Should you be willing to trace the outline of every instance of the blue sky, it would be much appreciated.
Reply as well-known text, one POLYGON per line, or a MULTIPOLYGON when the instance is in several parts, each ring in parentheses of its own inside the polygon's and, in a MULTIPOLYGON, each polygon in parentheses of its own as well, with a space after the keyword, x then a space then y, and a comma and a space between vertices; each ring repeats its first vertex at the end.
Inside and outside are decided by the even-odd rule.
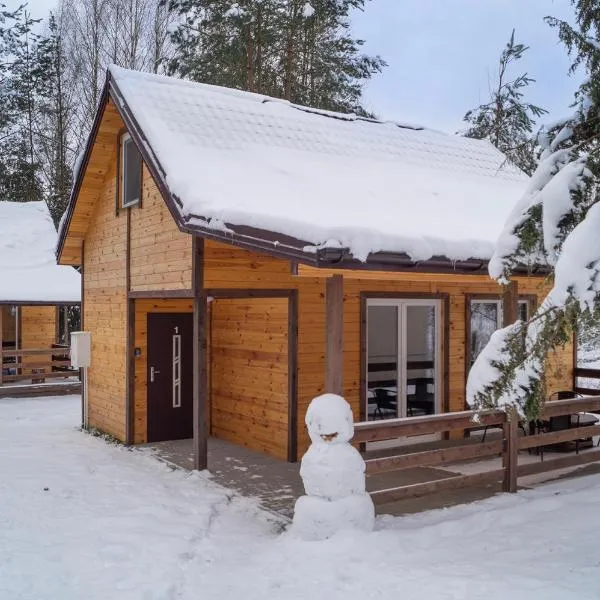
MULTIPOLYGON (((366 90, 366 106, 380 117, 418 123, 448 131, 460 130, 462 117, 467 110, 487 100, 490 84, 494 78, 499 55, 514 27, 518 39, 531 47, 518 66, 519 71, 527 71, 536 81, 531 87, 527 99, 548 109, 552 119, 567 113, 578 81, 568 75, 569 60, 564 49, 558 42, 556 32, 543 22, 543 17, 549 14, 572 21, 573 11, 569 0, 369 0, 364 12, 356 11, 352 20, 354 34, 366 40, 366 52, 381 55, 390 66, 369 84, 366 90)), ((55 3, 48 0, 30 0, 31 11, 36 15, 44 16, 55 3)), ((8 5, 16 6, 21 0, 8 0, 8 5)))
POLYGON ((460 130, 462 117, 467 110, 487 100, 490 83, 494 78, 500 53, 515 27, 517 39, 531 48, 517 66, 520 72, 527 71, 536 81, 530 89, 527 99, 548 109, 551 116, 558 117, 568 112, 578 80, 568 76, 569 61, 563 46, 558 43, 557 34, 543 20, 544 16, 551 15, 573 21, 573 10, 569 0, 371 0, 363 13, 357 11, 353 21, 353 31, 366 41, 365 51, 383 56, 389 65, 383 74, 374 79, 366 89, 367 106, 379 115, 388 118, 418 123, 448 131, 460 130))

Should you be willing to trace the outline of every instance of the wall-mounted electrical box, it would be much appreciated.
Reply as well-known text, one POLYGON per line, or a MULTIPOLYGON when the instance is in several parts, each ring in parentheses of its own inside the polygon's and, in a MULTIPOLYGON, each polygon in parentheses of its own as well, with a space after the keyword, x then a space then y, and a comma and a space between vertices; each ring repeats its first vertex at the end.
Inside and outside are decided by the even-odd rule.
POLYGON ((91 364, 91 334, 88 332, 71 332, 71 366, 74 368, 88 368, 91 364))

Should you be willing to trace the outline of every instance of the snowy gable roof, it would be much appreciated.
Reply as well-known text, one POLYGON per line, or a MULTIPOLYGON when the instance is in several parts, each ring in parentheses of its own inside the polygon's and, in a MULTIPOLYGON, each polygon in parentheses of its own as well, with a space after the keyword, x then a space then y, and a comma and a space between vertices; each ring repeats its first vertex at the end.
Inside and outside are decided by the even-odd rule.
POLYGON ((488 143, 416 127, 305 108, 255 94, 112 67, 110 73, 118 91, 116 101, 130 112, 162 170, 168 190, 178 201, 182 220, 191 223, 200 218, 205 225, 221 230, 226 226, 246 226, 287 236, 315 245, 348 248, 354 257, 364 261, 371 252, 404 253, 417 262, 439 255, 452 260, 489 259, 506 217, 526 186, 527 176, 507 164, 504 156, 488 143))
POLYGON ((45 202, 33 202, 23 203, 0 201, 0 302, 80 302, 80 275, 73 267, 57 266, 54 253, 57 237, 57 233, 45 202))

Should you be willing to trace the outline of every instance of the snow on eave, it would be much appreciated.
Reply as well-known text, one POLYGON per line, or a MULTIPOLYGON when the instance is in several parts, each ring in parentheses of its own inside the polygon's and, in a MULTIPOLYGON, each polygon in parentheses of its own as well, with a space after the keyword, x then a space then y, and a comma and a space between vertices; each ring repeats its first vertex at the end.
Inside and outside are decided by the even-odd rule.
MULTIPOLYGON (((248 220, 241 214, 221 214, 192 210, 186 206, 187 194, 173 189, 173 181, 170 177, 169 166, 152 145, 158 140, 151 141, 145 130, 149 123, 140 122, 140 117, 146 118, 145 110, 138 113, 138 101, 131 94, 130 86, 134 77, 136 83, 149 82, 162 94, 182 94, 185 89, 215 92, 214 102, 219 103, 219 97, 242 99, 262 105, 267 104, 285 107, 305 113, 330 117, 334 120, 363 123, 367 126, 385 126, 411 130, 417 135, 422 132, 428 136, 434 146, 439 142, 442 154, 448 149, 474 156, 482 153, 488 160, 487 182, 495 179, 516 182, 522 187, 527 180, 527 176, 506 163, 506 158, 485 140, 472 140, 402 123, 398 124, 293 105, 287 101, 270 98, 258 94, 143 73, 136 73, 117 67, 110 67, 111 91, 120 113, 136 142, 153 173, 170 210, 185 231, 191 217, 202 219, 205 224, 220 223, 225 227, 211 227, 213 235, 223 234, 223 240, 231 243, 237 234, 231 232, 248 226, 256 230, 273 234, 258 240, 259 244, 255 249, 270 250, 276 244, 277 236, 294 238, 305 241, 307 247, 323 244, 323 240, 332 237, 324 230, 322 240, 320 227, 316 227, 312 233, 319 233, 315 238, 306 227, 300 232, 294 228, 292 219, 285 228, 272 219, 260 222, 255 218, 248 220), (490 160, 496 165, 492 173, 489 168, 490 160), (160 90, 162 84, 165 88, 160 90)), ((481 242, 476 246, 481 250, 470 254, 463 248, 457 253, 447 244, 437 245, 428 252, 428 256, 435 256, 440 247, 451 248, 445 256, 450 260, 465 260, 469 258, 487 260, 491 254, 491 246, 495 241, 495 235, 493 240, 489 238, 484 252, 481 242)), ((373 247, 369 253, 385 252, 401 253, 407 250, 397 243, 388 243, 388 247, 373 247)), ((486 179, 480 178, 481 197, 487 195, 486 179)), ((428 259, 421 252, 416 259, 419 263, 428 259)), ((171 116, 167 115, 159 123, 167 123, 171 116)), ((335 236, 343 246, 347 240, 335 236)), ((218 192, 212 196, 218 202, 220 197, 218 192)), ((314 263, 314 254, 306 259, 314 263)), ((359 255, 365 260, 367 256, 364 252, 359 255)), ((510 206, 512 198, 508 198, 506 204, 510 206)), ((278 118, 279 112, 270 115, 278 118)), ((430 171, 435 171, 435 161, 430 171)), ((154 116, 150 123, 157 123, 154 116)), ((283 244, 280 252, 286 252, 283 244)), ((472 231, 478 232, 476 224, 472 231)))
POLYGON ((79 303, 81 298, 81 286, 79 273, 71 267, 57 265, 53 251, 55 246, 57 234, 46 203, 42 201, 21 203, 4 201, 0 203, 0 303, 79 303))

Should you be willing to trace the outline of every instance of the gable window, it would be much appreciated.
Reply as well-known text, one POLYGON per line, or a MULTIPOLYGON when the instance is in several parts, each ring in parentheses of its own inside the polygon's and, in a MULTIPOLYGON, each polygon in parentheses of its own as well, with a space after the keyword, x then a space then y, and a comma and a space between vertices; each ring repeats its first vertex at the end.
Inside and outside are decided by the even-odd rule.
MULTIPOLYGON (((471 299, 469 307, 470 319, 469 325, 470 335, 470 339, 468 340, 469 366, 472 365, 479 354, 488 343, 493 333, 498 329, 502 327, 503 319, 502 302, 498 299, 471 299)), ((518 316, 520 320, 525 321, 529 318, 529 304, 528 300, 518 300, 518 306, 519 312, 518 316)))
POLYGON ((142 158, 130 134, 126 133, 121 136, 120 153, 120 184, 121 206, 124 208, 139 204, 141 196, 142 180, 142 158))

